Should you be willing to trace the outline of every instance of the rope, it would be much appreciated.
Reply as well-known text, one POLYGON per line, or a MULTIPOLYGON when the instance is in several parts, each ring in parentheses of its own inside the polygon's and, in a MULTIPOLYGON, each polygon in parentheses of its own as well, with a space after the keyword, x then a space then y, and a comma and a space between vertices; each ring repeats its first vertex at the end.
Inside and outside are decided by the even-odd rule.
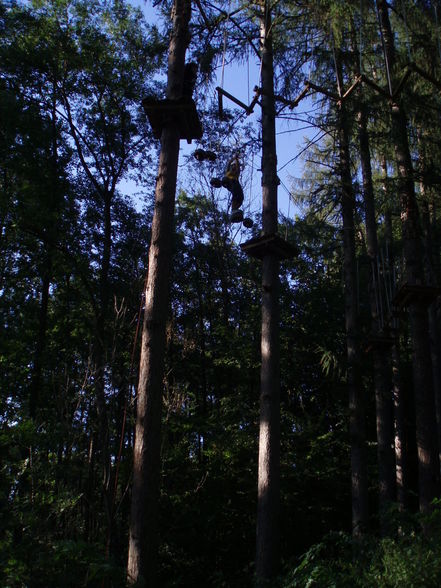
POLYGON ((388 56, 387 53, 383 34, 381 22, 380 15, 377 2, 375 3, 376 7, 377 19, 378 19, 380 34, 385 62, 386 69, 386 73, 388 85, 390 96, 391 98, 393 95, 393 91, 390 73, 388 56))
MULTIPOLYGON (((308 72, 308 76, 307 78, 308 82, 311 81, 312 66, 314 58, 315 47, 315 43, 313 42, 312 45, 311 54, 309 64, 308 72)), ((314 32, 313 34, 313 40, 314 42, 314 32)))
POLYGON ((335 69, 337 85, 338 95, 341 98, 343 94, 342 90, 341 83, 344 80, 340 80, 339 71, 337 64, 337 61, 335 49, 335 41, 332 29, 332 23, 330 26, 330 33, 332 45, 332 52, 335 69))
POLYGON ((252 153, 251 170, 250 187, 249 191, 248 206, 250 210, 250 205, 252 197, 253 182, 254 174, 254 152, 252 153))
POLYGON ((246 112, 239 112, 238 116, 231 122, 227 129, 227 130, 224 135, 223 139, 218 143, 218 147, 220 147, 228 136, 241 117, 242 117, 246 116, 246 112))
MULTIPOLYGON (((118 454, 116 460, 116 465, 113 496, 111 501, 114 503, 116 497, 120 467, 125 433, 125 427, 127 418, 128 400, 126 395, 124 405, 123 418, 122 422, 120 440, 118 454)), ((131 382, 134 359, 139 332, 143 307, 145 299, 145 290, 147 282, 147 276, 146 276, 142 293, 137 319, 136 329, 133 344, 129 372, 129 393, 130 401, 132 401, 131 394, 131 382)))
POLYGON ((439 32, 438 15, 437 7, 435 3, 434 9, 435 15, 435 21, 437 33, 437 44, 440 61, 441 63, 441 48, 439 32))
POLYGON ((410 39, 408 27, 407 23, 407 19, 405 5, 403 1, 404 0, 401 0, 401 2, 403 17, 406 34, 406 43, 408 55, 409 62, 411 62, 412 61, 410 44, 410 39))
POLYGON ((362 68, 362 53, 363 31, 363 0, 360 0, 360 24, 359 45, 359 71, 361 75, 363 73, 362 68))
POLYGON ((250 104, 250 74, 249 55, 249 48, 247 45, 247 104, 250 104))
POLYGON ((227 25, 229 21, 230 17, 231 0, 230 0, 228 6, 227 18, 225 24, 224 28, 223 41, 223 53, 222 57, 221 76, 221 83, 220 85, 223 90, 224 85, 224 81, 225 61, 226 56, 227 40, 227 25))
MULTIPOLYGON (((291 199, 291 195, 289 192, 288 207, 287 218, 289 221, 290 217, 290 211, 291 199)), ((287 240, 288 228, 288 223, 287 221, 285 228, 285 240, 287 240)))
POLYGON ((221 72, 221 81, 220 85, 223 90, 224 84, 224 76, 225 64, 226 44, 227 35, 226 30, 224 30, 224 34, 223 51, 222 61, 221 72))

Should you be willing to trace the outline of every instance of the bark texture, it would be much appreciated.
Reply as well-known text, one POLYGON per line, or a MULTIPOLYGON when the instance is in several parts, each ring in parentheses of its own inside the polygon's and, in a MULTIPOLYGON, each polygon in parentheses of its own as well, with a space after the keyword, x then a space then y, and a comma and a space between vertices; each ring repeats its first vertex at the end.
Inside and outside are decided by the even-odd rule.
MULTIPOLYGON (((439 494, 439 464, 436 431, 435 412, 428 316, 426 305, 421 299, 414 298, 408 306, 409 324, 413 350, 413 372, 416 424, 416 434, 418 461, 419 506, 422 513, 430 510, 431 501, 439 494)), ((413 171, 407 133, 407 121, 405 113, 401 105, 397 103, 391 103, 391 116, 392 138, 398 170, 402 228, 403 249, 406 280, 411 285, 424 285, 424 278, 421 233, 418 209, 414 186, 413 171)), ((381 32, 384 44, 386 60, 389 72, 393 74, 395 63, 394 42, 388 12, 388 3, 384 0, 377 0, 377 5, 381 32)))
MULTIPOLYGON (((353 538, 359 538, 367 528, 368 511, 367 490, 366 442, 365 401, 360 374, 360 337, 358 321, 356 267, 354 213, 355 205, 350 166, 349 138, 345 103, 341 102, 338 112, 338 130, 341 188, 341 209, 343 228, 344 284, 346 340, 347 344, 347 377, 349 401, 349 426, 351 449, 352 530, 353 538)), ((336 73, 339 88, 343 88, 340 52, 336 53, 336 73)))
POLYGON ((379 256, 372 175, 369 140, 367 129, 367 118, 364 106, 362 104, 358 114, 358 131, 363 182, 363 191, 365 210, 366 240, 367 250, 371 270, 369 287, 371 318, 371 332, 374 342, 373 353, 374 381, 376 413, 377 451, 378 466, 380 523, 383 532, 386 532, 384 514, 390 504, 395 498, 395 464, 393 448, 393 404, 391 382, 390 348, 379 344, 379 336, 389 334, 389 326, 386 322, 386 318, 379 315, 380 298, 383 294, 384 289, 381 284, 378 263, 379 256))
MULTIPOLYGON (((391 350, 392 375, 393 418, 394 420, 394 447, 395 469, 396 498, 400 510, 406 510, 408 501, 408 472, 407 457, 406 434, 406 411, 404 395, 400 372, 400 349, 399 340, 397 336, 391 350)), ((387 160, 383 158, 381 163, 382 173, 382 189, 385 196, 385 201, 389 203, 386 208, 384 221, 386 245, 388 252, 387 258, 388 262, 388 271, 392 277, 395 273, 395 261, 392 222, 392 206, 388 192, 387 160)))
MULTIPOLYGON (((149 266, 146 288, 136 415, 134 457, 134 463, 127 576, 129 584, 145 585, 151 587, 158 586, 157 564, 158 548, 158 511, 160 480, 160 452, 163 374, 170 273, 173 243, 173 223, 180 137, 178 127, 171 119, 164 127, 162 133, 159 166, 155 195, 155 206, 149 255, 149 266)), ((169 48, 167 98, 176 99, 182 95, 186 48, 189 42, 189 23, 191 15, 191 0, 175 0, 172 13, 173 28, 169 48)))
MULTIPOLYGON (((261 390, 260 395, 260 418, 258 480, 258 498, 256 540, 256 573, 258 585, 262 585, 277 575, 279 566, 280 488, 280 391, 279 358, 279 260, 274 254, 266 254, 263 259, 262 276, 261 390)), ((277 230, 278 217, 277 194, 277 169, 275 123, 274 78, 271 25, 271 14, 266 2, 261 2, 262 95, 262 222, 263 234, 274 234, 277 230)))

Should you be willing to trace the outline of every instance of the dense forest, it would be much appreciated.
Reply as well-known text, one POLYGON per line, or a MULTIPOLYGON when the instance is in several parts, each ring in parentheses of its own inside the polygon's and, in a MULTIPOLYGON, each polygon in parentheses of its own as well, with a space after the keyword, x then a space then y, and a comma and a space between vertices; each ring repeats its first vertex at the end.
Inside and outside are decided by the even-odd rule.
POLYGON ((0 0, 0 585, 8 588, 151 587, 437 587, 441 585, 440 457, 441 453, 441 95, 441 3, 437 0, 164 0, 137 6, 127 0, 0 0), (222 86, 225 70, 246 66, 250 58, 259 64, 259 83, 244 104, 222 86), (313 131, 300 148, 294 139, 284 158, 297 164, 287 186, 277 166, 278 124, 283 121, 284 136, 304 126, 313 131), (245 224, 232 222, 237 190, 244 192, 245 224), (290 194, 289 213, 280 213, 278 193, 290 194), (240 177, 225 170, 232 158, 242 170, 240 177), (156 18, 149 23, 143 13, 147 5, 156 18))

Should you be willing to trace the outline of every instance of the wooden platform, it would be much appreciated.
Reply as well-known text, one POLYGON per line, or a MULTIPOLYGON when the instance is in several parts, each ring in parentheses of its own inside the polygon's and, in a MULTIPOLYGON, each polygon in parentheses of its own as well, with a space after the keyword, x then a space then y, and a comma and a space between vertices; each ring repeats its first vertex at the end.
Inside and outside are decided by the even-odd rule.
POLYGON ((381 332, 374 335, 368 336, 365 342, 364 349, 367 354, 374 349, 385 349, 393 346, 396 342, 398 338, 391 333, 385 332, 381 332))
POLYGON ((299 255, 299 251, 298 247, 285 241, 283 238, 276 234, 271 234, 253 238, 240 245, 243 252, 252 257, 259 259, 263 259, 264 256, 270 254, 275 255, 280 259, 289 259, 299 255))
POLYGON ((160 139, 164 125, 173 120, 178 127, 180 134, 180 139, 186 139, 189 144, 193 139, 201 139, 203 132, 196 108, 195 102, 191 99, 183 98, 176 100, 166 99, 160 100, 150 97, 145 97, 142 102, 143 107, 146 113, 152 128, 154 137, 160 139))
POLYGON ((404 283, 399 289, 392 300, 392 304, 398 309, 402 309, 415 302, 421 303, 429 306, 441 293, 441 287, 404 283))

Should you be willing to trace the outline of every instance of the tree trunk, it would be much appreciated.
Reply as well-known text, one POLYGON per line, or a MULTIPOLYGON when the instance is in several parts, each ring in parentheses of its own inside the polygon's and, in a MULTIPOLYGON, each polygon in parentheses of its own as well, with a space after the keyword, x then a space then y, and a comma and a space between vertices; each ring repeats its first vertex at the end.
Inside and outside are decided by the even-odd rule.
MULTIPOLYGON (((350 165, 349 140, 347 126, 347 116, 344 102, 340 103, 338 114, 338 127, 341 185, 341 209, 343 225, 344 275, 345 319, 347 350, 347 376, 349 399, 349 428, 351 448, 352 525, 352 533, 354 538, 360 538, 367 528, 368 515, 366 443, 365 403, 360 373, 360 349, 357 301, 356 265, 354 216, 355 200, 353 192, 350 165)), ((336 72, 339 88, 343 87, 342 82, 341 59, 337 53, 336 62, 336 72)))
MULTIPOLYGON (((428 283, 435 286, 438 281, 436 266, 439 253, 436 255, 434 246, 436 241, 433 237, 433 230, 436 225, 435 221, 434 207, 430 193, 422 181, 420 187, 422 211, 422 223, 424 236, 425 262, 425 268, 428 283)), ((429 306, 429 330, 434 390, 434 396, 436 412, 437 432, 437 438, 439 457, 441 460, 441 360, 440 356, 441 346, 441 340, 438 327, 437 304, 434 303, 429 306)), ((424 177, 425 166, 425 162, 424 158, 420 153, 421 169, 424 177)), ((422 141, 420 141, 420 147, 423 148, 422 141)))
MULTIPOLYGON (((279 361, 279 259, 273 254, 268 253, 263 257, 262 278, 262 312, 261 357, 260 422, 258 472, 258 493, 256 551, 256 573, 258 586, 277 576, 279 564, 280 502, 280 386, 279 361)), ((261 31, 262 71, 261 75, 262 91, 262 227, 264 235, 277 232, 278 216, 277 193, 277 168, 275 122, 274 79, 271 26, 271 13, 266 1, 261 1, 261 31)))
POLYGON ((378 300, 383 294, 384 289, 379 281, 377 229, 375 215, 375 207, 370 156, 369 136, 367 130, 367 119, 364 105, 361 105, 358 115, 358 126, 360 153, 363 182, 363 192, 365 208, 365 216, 367 251, 370 262, 371 271, 369 289, 371 316, 371 332, 374 342, 373 355, 375 399, 376 405, 377 454, 378 460, 380 524, 384 534, 386 531, 384 514, 390 504, 395 498, 395 468, 393 448, 393 413, 390 368, 390 354, 389 349, 374 343, 377 336, 387 334, 386 327, 378 312, 378 300))
POLYGON ((52 263, 50 246, 48 246, 46 266, 43 273, 39 319, 39 325, 38 329, 37 340, 34 357, 31 383, 30 388, 30 401, 29 412, 32 419, 36 418, 38 408, 40 399, 40 391, 42 378, 43 360, 46 343, 47 323, 49 299, 49 293, 52 276, 52 263))
MULTIPOLYGON (((415 298, 409 304, 408 308, 410 331, 413 349, 413 371, 416 423, 416 434, 418 458, 419 490, 419 505, 422 512, 430 510, 431 501, 439 494, 439 464, 436 431, 435 410, 430 349, 428 314, 424 301, 415 298)), ((410 285, 424 285, 423 260, 418 208, 414 188, 413 171, 407 134, 407 120, 402 107, 397 102, 391 105, 391 116, 392 138, 398 170, 402 228, 403 249, 406 279, 410 285)), ((384 41, 386 62, 391 73, 394 69, 395 61, 394 42, 389 19, 388 6, 386 0, 377 0, 377 4, 382 37, 384 41)))
MULTIPOLYGON (((161 148, 155 196, 155 206, 149 255, 149 265, 145 296, 145 310, 143 324, 135 432, 134 463, 127 576, 129 583, 143 582, 150 587, 158 586, 157 562, 158 540, 158 517, 160 474, 160 446, 163 376, 170 272, 172 255, 173 225, 180 136, 178 126, 171 121, 164 125, 161 137, 161 148)), ((182 95, 186 48, 189 42, 189 24, 191 13, 191 0, 175 0, 172 13, 173 29, 169 47, 167 99, 177 99, 182 95)))
MULTIPOLYGON (((407 451, 405 430, 406 430, 405 422, 406 416, 403 388, 400 373, 400 353, 399 340, 397 336, 391 350, 392 372, 393 416, 394 420, 394 444, 396 496, 400 511, 406 510, 408 502, 408 482, 407 451)), ((392 206, 387 204, 385 212, 385 237, 388 254, 387 253, 388 272, 393 277, 395 273, 395 267, 392 219, 392 206)), ((385 201, 389 204, 389 199, 387 183, 387 161, 383 159, 381 165, 383 173, 383 191, 385 195, 385 201)))
MULTIPOLYGON (((46 257, 43 270, 39 323, 30 389, 30 399, 29 412, 32 419, 36 418, 39 406, 44 356, 47 340, 47 325, 50 289, 52 277, 52 258, 53 254, 51 243, 45 243, 46 251, 46 257)), ((59 166, 58 157, 57 103, 57 96, 56 89, 57 77, 55 73, 52 81, 51 125, 50 164, 48 190, 49 199, 48 204, 47 225, 44 229, 44 233, 54 233, 52 237, 53 243, 57 242, 58 221, 60 206, 58 188, 59 184, 58 177, 58 170, 59 166)))

